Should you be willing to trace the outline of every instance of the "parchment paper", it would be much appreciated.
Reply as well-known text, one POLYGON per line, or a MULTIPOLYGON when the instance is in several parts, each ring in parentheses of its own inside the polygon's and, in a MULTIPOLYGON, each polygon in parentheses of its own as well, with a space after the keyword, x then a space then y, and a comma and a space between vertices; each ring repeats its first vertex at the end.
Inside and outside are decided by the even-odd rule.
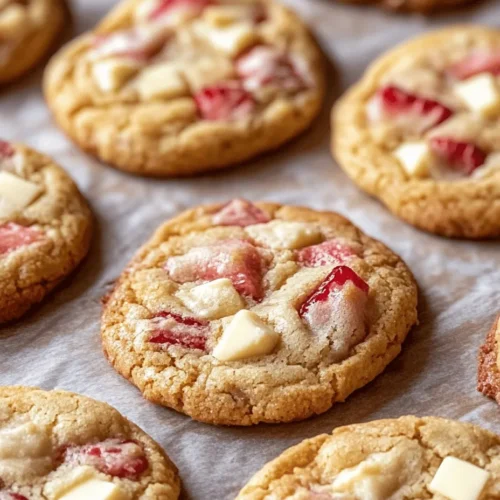
MULTIPOLYGON (((51 155, 70 172, 92 205, 97 221, 92 250, 82 267, 38 308, 14 326, 0 330, 0 385, 22 384, 75 391, 108 402, 152 435, 165 449, 180 469, 186 499, 232 500, 253 473, 290 446, 340 425, 408 414, 434 415, 474 422, 500 433, 500 417, 497 405, 476 392, 476 352, 500 307, 500 241, 479 243, 447 240, 417 231, 392 216, 387 210, 357 189, 330 159, 328 115, 335 96, 360 77, 367 64, 376 56, 401 41, 439 25, 472 21, 500 25, 500 5, 494 0, 430 19, 390 15, 374 9, 342 5, 330 0, 288 0, 312 26, 330 61, 330 85, 331 91, 323 113, 313 129, 282 150, 238 168, 189 180, 146 180, 122 174, 84 155, 64 137, 51 120, 40 91, 41 70, 0 95, 0 137, 27 143, 51 155), (322 416, 294 424, 248 428, 219 428, 198 423, 185 416, 143 400, 138 390, 113 371, 102 354, 99 339, 100 299, 134 253, 162 221, 195 204, 229 199, 236 196, 337 210, 399 253, 413 270, 420 285, 420 326, 413 329, 402 354, 378 379, 322 416)), ((74 3, 76 33, 92 27, 114 2, 107 0, 80 0, 74 3)))

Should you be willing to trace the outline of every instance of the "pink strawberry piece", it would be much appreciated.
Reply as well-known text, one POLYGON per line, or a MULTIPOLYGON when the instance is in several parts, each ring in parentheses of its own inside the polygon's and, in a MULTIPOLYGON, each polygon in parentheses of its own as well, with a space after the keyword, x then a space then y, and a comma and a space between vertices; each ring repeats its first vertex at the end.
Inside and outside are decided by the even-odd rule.
POLYGON ((159 344, 176 345, 191 349, 198 349, 204 351, 206 350, 206 338, 208 331, 208 323, 194 318, 185 317, 169 312, 165 311, 158 314, 155 319, 159 328, 154 331, 150 339, 151 343, 159 344))
POLYGON ((292 92, 302 90, 307 86, 298 69, 287 54, 276 48, 263 45, 258 45, 238 58, 236 62, 236 68, 245 88, 250 91, 254 91, 259 89, 268 85, 275 85, 292 92))
POLYGON ((329 240, 320 244, 304 248, 298 251, 298 261, 307 267, 317 267, 327 265, 344 263, 352 257, 356 256, 356 252, 351 247, 336 240, 329 240))
POLYGON ((5 141, 1 140, 0 141, 0 160, 5 159, 11 157, 15 154, 15 151, 11 144, 5 141))
POLYGON ((257 301, 263 297, 262 276, 264 268, 263 260, 256 247, 244 240, 224 240, 210 246, 192 248, 183 256, 172 257, 167 260, 165 267, 173 280, 179 283, 202 281, 212 281, 219 278, 227 278, 231 280, 236 290, 243 295, 251 297, 257 301))
POLYGON ((269 222, 270 220, 269 216, 262 210, 252 203, 243 199, 235 199, 228 203, 218 212, 214 215, 213 220, 214 224, 228 226, 236 226, 245 227, 250 225, 269 222))
POLYGON ((0 500, 29 500, 24 496, 20 494, 12 492, 4 492, 0 491, 0 500))
POLYGON ((39 241, 43 238, 39 231, 11 222, 0 226, 0 255, 2 255, 15 250, 19 248, 39 241))
POLYGON ((475 52, 468 57, 460 61, 449 68, 449 73, 455 78, 462 80, 466 79, 481 73, 489 73, 495 75, 500 75, 500 52, 475 52))
POLYGON ((379 90, 376 97, 381 107, 382 115, 388 117, 397 117, 403 115, 412 115, 425 118, 425 129, 429 129, 442 123, 453 115, 453 111, 439 102, 434 100, 425 98, 408 92, 395 86, 388 86, 379 90))
POLYGON ((149 17, 150 20, 156 20, 162 17, 180 9, 189 11, 196 15, 200 14, 206 7, 215 3, 213 0, 160 0, 157 6, 151 13, 149 17))
POLYGON ((91 466, 103 473, 119 478, 124 478, 133 480, 138 479, 140 475, 148 469, 149 464, 143 450, 142 446, 134 441, 117 439, 108 439, 99 443, 67 448, 65 454, 65 462, 75 465, 86 465, 91 466))
POLYGON ((203 119, 215 121, 222 120, 242 119, 250 115, 255 108, 256 103, 252 95, 244 89, 239 82, 227 82, 217 85, 206 87, 193 96, 194 98, 200 115, 203 119))
POLYGON ((445 161, 447 165, 455 170, 463 173, 469 175, 485 163, 487 157, 486 153, 473 143, 456 141, 447 137, 435 137, 430 140, 430 146, 432 151, 443 160, 445 161))

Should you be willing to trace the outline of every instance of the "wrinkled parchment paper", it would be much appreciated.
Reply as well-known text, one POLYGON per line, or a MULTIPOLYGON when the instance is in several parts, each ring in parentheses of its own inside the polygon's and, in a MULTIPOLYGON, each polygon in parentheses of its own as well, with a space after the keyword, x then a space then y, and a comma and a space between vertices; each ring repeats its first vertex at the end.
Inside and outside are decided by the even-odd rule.
MULTIPOLYGON (((287 0, 311 24, 330 62, 330 94, 322 115, 311 130, 282 150, 241 167, 189 180, 150 180, 131 177, 98 163, 75 148, 52 123, 40 92, 41 70, 0 95, 0 137, 24 142, 55 157, 71 174, 90 201, 98 222, 90 255, 78 271, 41 306, 15 325, 0 330, 0 385, 21 384, 72 390, 110 403, 155 438, 164 447, 180 469, 186 499, 231 500, 254 473, 289 446, 341 425, 409 414, 443 416, 477 423, 500 433, 500 417, 497 405, 476 392, 476 352, 500 307, 500 241, 478 243, 447 240, 420 232, 395 218, 378 203, 360 192, 330 159, 328 118, 331 104, 343 89, 359 78, 368 62, 395 44, 434 27, 461 22, 500 23, 500 5, 494 0, 427 20, 421 17, 395 16, 370 8, 352 7, 325 0, 287 0), (378 379, 323 415, 300 423, 275 426, 262 425, 252 428, 219 428, 194 422, 190 418, 144 401, 137 389, 113 371, 102 354, 99 339, 100 299, 134 253, 160 223, 192 205, 229 199, 236 196, 336 210, 350 218, 369 234, 383 241, 401 255, 413 270, 420 285, 420 325, 410 334, 401 356, 378 379)), ((80 0, 74 3, 76 33, 92 27, 114 2, 108 0, 80 0)))

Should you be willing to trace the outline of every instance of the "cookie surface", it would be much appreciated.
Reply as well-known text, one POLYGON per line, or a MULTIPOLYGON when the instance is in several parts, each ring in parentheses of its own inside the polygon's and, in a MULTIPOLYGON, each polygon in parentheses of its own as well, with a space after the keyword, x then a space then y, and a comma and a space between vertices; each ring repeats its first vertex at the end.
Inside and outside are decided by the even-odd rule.
POLYGON ((238 495, 237 500, 281 499, 300 500, 313 500, 414 499, 472 498, 497 498, 500 490, 500 439, 497 435, 473 425, 439 418, 406 416, 395 420, 382 420, 336 428, 331 435, 322 435, 304 441, 286 451, 256 474, 238 495), (451 491, 460 491, 453 487, 457 485, 463 496, 452 496, 451 491))
POLYGON ((137 174, 155 176, 183 176, 216 169, 240 162, 277 147, 304 130, 318 113, 322 102, 324 82, 321 55, 307 29, 297 17, 283 6, 264 0, 128 0, 110 13, 94 32, 86 34, 67 46, 50 64, 45 76, 45 95, 58 123, 79 146, 115 167, 137 174))
POLYGON ((481 346, 479 354, 478 375, 478 390, 487 396, 493 398, 500 404, 500 358, 498 348, 498 341, 500 337, 500 317, 499 315, 486 338, 485 343, 481 346))
POLYGON ((1 387, 0 392, 0 473, 2 480, 0 487, 0 498, 7 500, 32 500, 36 499, 61 500, 73 500, 77 498, 131 500, 174 500, 178 498, 180 486, 176 468, 156 442, 109 405, 77 394, 63 391, 45 391, 34 388, 20 387, 1 387))
POLYGON ((48 52, 62 32, 66 21, 69 16, 65 0, 0 0, 0 85, 10 82, 25 73, 46 56, 48 52))
POLYGON ((359 187, 383 201, 392 212, 419 228, 448 237, 484 238, 500 236, 500 94, 497 86, 500 67, 500 32, 486 28, 462 26, 427 34, 394 49, 372 65, 358 84, 348 91, 333 111, 333 130, 332 151, 340 165, 359 187))
POLYGON ((0 140, 0 323, 19 318, 33 305, 39 302, 82 261, 90 247, 92 216, 86 202, 67 173, 49 158, 20 144, 10 144, 0 140))
POLYGON ((164 224, 137 254, 107 299, 103 313, 101 334, 105 353, 116 370, 138 387, 147 399, 183 412, 200 421, 228 425, 250 425, 262 422, 285 422, 302 419, 327 411, 331 406, 375 378, 398 353, 410 328, 416 321, 417 289, 411 273, 400 259, 382 244, 368 237, 338 214, 266 203, 252 204, 241 199, 223 205, 202 206, 186 212, 164 224))
POLYGON ((346 3, 363 4, 375 4, 388 9, 392 10, 409 12, 428 13, 444 9, 447 9, 473 2, 473 0, 341 0, 346 3))

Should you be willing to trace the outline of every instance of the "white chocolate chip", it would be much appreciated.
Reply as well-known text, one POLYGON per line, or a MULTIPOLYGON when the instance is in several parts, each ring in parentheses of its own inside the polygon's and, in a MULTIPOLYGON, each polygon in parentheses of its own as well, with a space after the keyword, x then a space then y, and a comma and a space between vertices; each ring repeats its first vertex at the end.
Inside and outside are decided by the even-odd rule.
POLYGON ((43 492, 45 497, 57 500, 74 488, 84 482, 96 477, 96 469, 90 466, 78 466, 62 476, 57 476, 56 479, 49 481, 44 487, 43 492))
POLYGON ((127 80, 139 70, 140 66, 136 61, 125 58, 114 58, 96 62, 93 66, 93 75, 96 82, 100 89, 104 92, 109 92, 118 90, 127 80))
POLYGON ((3 170, 0 174, 0 216, 6 217, 12 212, 26 208, 29 204, 33 202, 42 191, 40 187, 33 183, 25 180, 17 176, 3 170))
POLYGON ((188 94, 188 88, 187 84, 180 73, 178 69, 174 64, 165 63, 158 65, 152 66, 144 70, 138 78, 136 84, 140 95, 143 100, 163 99, 167 99, 184 96, 188 94))
POLYGON ((237 313, 230 324, 226 328, 223 333, 221 338, 213 351, 213 356, 222 361, 234 361, 269 354, 273 351, 280 339, 280 335, 261 320, 257 314, 247 310, 242 310, 237 313))
POLYGON ((450 500, 479 500, 486 484, 490 476, 489 472, 468 462, 449 456, 443 460, 434 477, 428 487, 429 491, 435 494, 439 494, 444 496, 450 500))
POLYGON ((454 91, 467 106, 470 110, 478 113, 487 118, 500 114, 500 93, 496 79, 493 75, 487 73, 483 73, 468 79, 455 85, 454 91))
POLYGON ((428 146, 425 142, 414 142, 410 143, 404 143, 395 150, 393 154, 399 161, 408 175, 414 177, 424 178, 429 176, 429 169, 431 157, 431 152, 428 146))
POLYGON ((201 56, 183 65, 183 72, 191 88, 195 91, 222 81, 232 79, 235 75, 234 65, 230 59, 221 55, 206 57, 201 56))
POLYGON ((317 226, 309 223, 274 220, 268 223, 253 225, 246 228, 247 233, 257 242, 271 248, 292 249, 296 249, 319 243, 322 237, 321 232, 317 226))
POLYGON ((230 280, 226 278, 221 278, 195 287, 190 290, 179 291, 177 295, 188 308, 202 318, 211 319, 219 319, 234 314, 244 307, 244 302, 230 280))
POLYGON ((90 479, 78 485, 62 496, 55 500, 129 500, 129 495, 115 484, 114 483, 97 479, 90 479))

